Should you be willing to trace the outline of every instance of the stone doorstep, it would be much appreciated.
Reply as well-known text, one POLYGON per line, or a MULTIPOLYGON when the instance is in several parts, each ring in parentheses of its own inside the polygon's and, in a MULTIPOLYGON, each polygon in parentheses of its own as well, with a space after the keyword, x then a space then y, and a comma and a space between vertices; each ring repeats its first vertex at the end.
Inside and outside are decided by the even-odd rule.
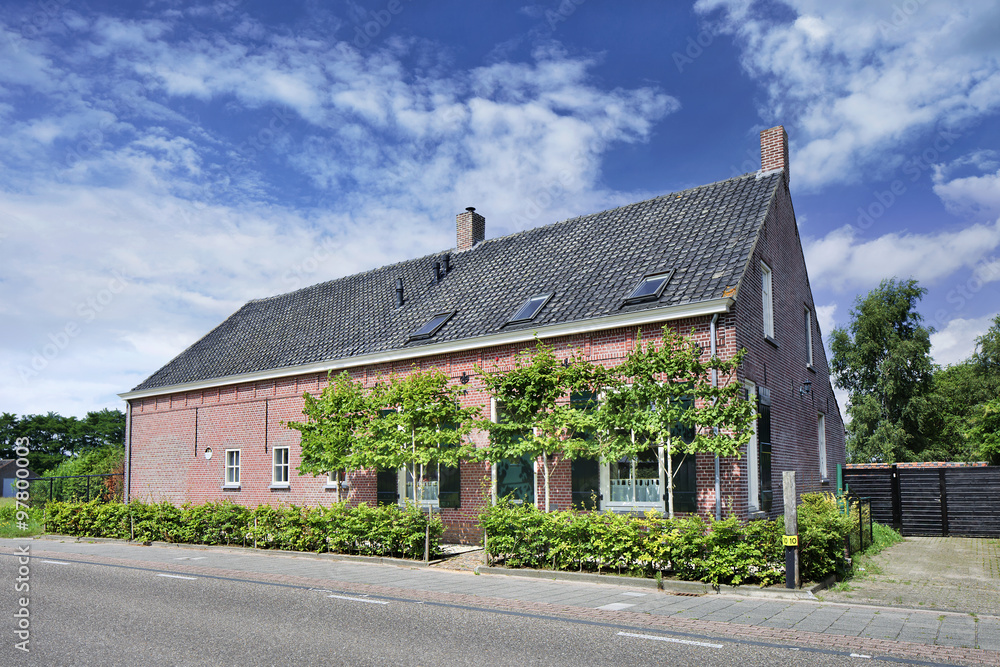
MULTIPOLYGON (((740 597, 764 598, 786 600, 817 600, 814 593, 835 583, 835 577, 831 575, 825 581, 800 589, 791 589, 772 587, 767 588, 731 586, 719 586, 717 589, 708 583, 662 579, 663 589, 666 593, 694 595, 716 594, 740 597)), ((491 566, 479 566, 474 569, 477 574, 488 574, 530 578, 581 582, 614 585, 620 586, 657 589, 658 585, 655 579, 605 574, 541 570, 524 568, 514 569, 491 566)))
POLYGON ((447 558, 428 561, 419 561, 399 558, 310 552, 294 551, 225 545, 208 545, 160 542, 141 542, 112 538, 82 537, 46 534, 36 536, 32 539, 40 539, 56 541, 68 541, 76 543, 113 543, 136 546, 149 546, 173 548, 183 548, 201 550, 222 550, 231 552, 264 555, 276 555, 289 557, 365 563, 370 564, 381 564, 414 568, 424 568, 444 562, 447 558))

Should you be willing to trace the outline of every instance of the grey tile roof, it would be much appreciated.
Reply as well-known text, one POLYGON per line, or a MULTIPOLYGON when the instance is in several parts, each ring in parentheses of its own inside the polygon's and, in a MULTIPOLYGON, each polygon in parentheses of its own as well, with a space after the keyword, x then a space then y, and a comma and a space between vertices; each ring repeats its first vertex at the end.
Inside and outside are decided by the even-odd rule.
POLYGON ((530 329, 653 308, 694 303, 723 297, 727 288, 737 287, 781 176, 780 172, 764 175, 753 173, 507 236, 485 240, 466 252, 445 251, 316 285, 285 294, 252 301, 135 388, 136 391, 469 338, 522 328, 530 329), (658 301, 622 306, 623 301, 644 276, 667 269, 675 271, 658 301), (549 292, 555 294, 532 322, 503 326, 529 296, 549 292), (438 313, 450 311, 457 312, 429 341, 408 341, 409 335, 438 313), (439 282, 432 282, 432 265, 451 252, 451 271, 439 282), (395 279, 403 278, 405 304, 396 308, 395 279))

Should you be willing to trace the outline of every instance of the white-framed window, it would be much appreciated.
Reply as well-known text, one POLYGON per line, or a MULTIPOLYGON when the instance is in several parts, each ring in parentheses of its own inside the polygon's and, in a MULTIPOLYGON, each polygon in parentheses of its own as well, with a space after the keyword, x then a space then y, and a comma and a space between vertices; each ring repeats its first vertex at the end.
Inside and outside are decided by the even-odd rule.
POLYGON ((272 487, 285 487, 289 486, 290 479, 289 474, 289 447, 274 447, 272 450, 272 487))
POLYGON ((762 290, 763 333, 766 337, 773 338, 775 334, 774 327, 773 292, 773 279, 771 269, 763 262, 761 262, 762 290))
POLYGON ((338 476, 339 478, 339 484, 340 488, 348 488, 349 484, 347 481, 347 470, 340 470, 338 471, 331 471, 327 473, 326 482, 326 487, 331 488, 337 488, 338 484, 338 476))
POLYGON ((813 368, 813 342, 812 331, 813 327, 812 318, 812 312, 807 306, 804 310, 804 324, 806 355, 806 367, 813 368))
POLYGON ((662 509, 665 483, 661 462, 663 454, 662 447, 652 446, 633 459, 624 458, 611 463, 607 468, 608 476, 608 500, 606 507, 612 509, 662 509))
POLYGON ((240 459, 241 449, 227 449, 225 452, 225 486, 237 488, 240 487, 240 459))
POLYGON ((822 413, 818 413, 818 443, 819 471, 822 479, 828 478, 828 467, 827 460, 825 415, 822 413))

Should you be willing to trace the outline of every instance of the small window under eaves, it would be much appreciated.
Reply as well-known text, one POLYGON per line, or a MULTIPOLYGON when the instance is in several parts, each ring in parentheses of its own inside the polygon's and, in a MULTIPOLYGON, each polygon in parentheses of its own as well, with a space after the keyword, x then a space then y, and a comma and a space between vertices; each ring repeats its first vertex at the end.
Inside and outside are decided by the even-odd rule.
POLYGON ((628 297, 624 300, 624 305, 656 300, 660 297, 673 272, 671 271, 649 275, 645 276, 628 297))
POLYGON ((441 328, 455 313, 455 311, 444 313, 435 314, 431 319, 418 329, 411 334, 408 339, 410 341, 427 339, 435 335, 441 328))
POLYGON ((525 322, 533 320, 551 297, 554 293, 548 293, 529 297, 526 301, 508 321, 507 324, 513 324, 525 322))

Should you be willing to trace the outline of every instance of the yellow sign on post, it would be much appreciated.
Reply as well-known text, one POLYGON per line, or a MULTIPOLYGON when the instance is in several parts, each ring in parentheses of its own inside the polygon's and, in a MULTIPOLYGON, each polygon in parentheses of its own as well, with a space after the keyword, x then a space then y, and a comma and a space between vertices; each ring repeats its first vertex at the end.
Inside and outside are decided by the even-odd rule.
POLYGON ((782 539, 783 546, 788 547, 793 547, 798 546, 798 535, 784 535, 782 539))

